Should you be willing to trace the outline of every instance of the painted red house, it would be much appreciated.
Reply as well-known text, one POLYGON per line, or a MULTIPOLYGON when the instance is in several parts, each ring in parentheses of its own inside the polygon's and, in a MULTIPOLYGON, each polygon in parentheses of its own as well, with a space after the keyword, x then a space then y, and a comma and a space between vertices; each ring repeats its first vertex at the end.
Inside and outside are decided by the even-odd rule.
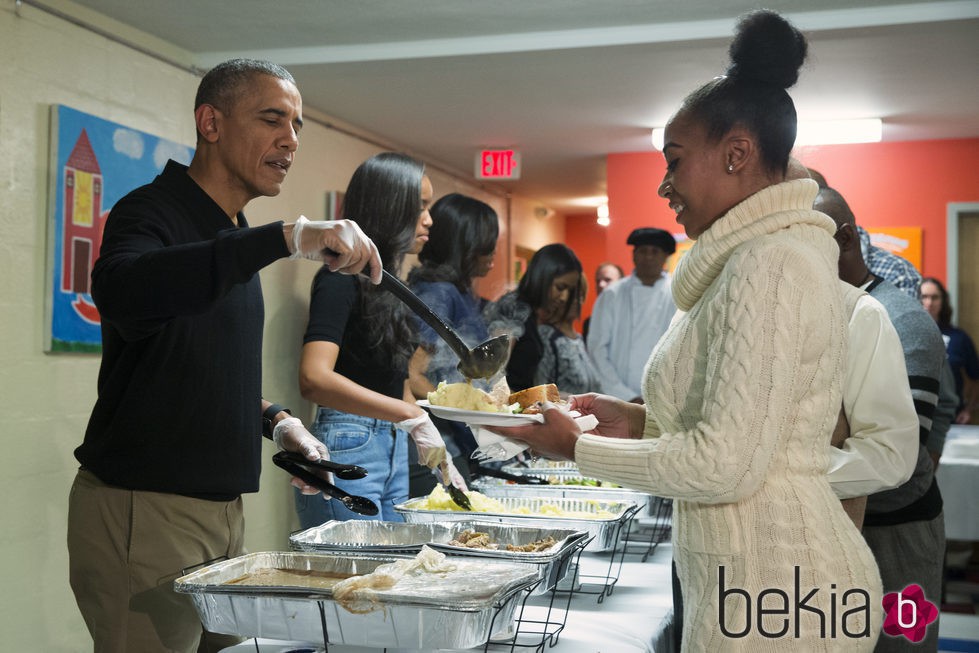
MULTIPOLYGON (((90 275, 101 244, 103 179, 101 170, 87 134, 83 129, 67 161, 63 172, 64 210, 61 277, 61 290, 67 293, 90 294, 90 275)), ((94 306, 80 296, 73 304, 80 316, 88 321, 99 322, 98 314, 94 306)))

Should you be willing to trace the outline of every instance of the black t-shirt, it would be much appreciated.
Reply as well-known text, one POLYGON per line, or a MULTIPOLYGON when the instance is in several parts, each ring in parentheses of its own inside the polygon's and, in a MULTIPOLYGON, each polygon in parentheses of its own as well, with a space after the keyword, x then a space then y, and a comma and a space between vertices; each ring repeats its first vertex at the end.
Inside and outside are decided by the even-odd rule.
POLYGON ((361 310, 359 280, 354 276, 332 272, 324 265, 314 278, 310 304, 309 320, 303 342, 327 341, 336 344, 340 348, 334 371, 362 386, 393 398, 404 399, 404 383, 408 376, 407 363, 395 370, 390 355, 377 343, 372 343, 361 310))

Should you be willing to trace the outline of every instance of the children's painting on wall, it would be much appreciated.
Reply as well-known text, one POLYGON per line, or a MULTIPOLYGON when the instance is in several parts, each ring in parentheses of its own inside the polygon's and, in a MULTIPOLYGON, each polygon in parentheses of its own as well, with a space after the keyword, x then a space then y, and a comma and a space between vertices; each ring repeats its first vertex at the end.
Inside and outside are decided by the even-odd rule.
POLYGON ((193 153, 192 147, 167 140, 61 105, 52 105, 51 112, 50 195, 48 237, 48 295, 46 305, 44 347, 48 352, 101 352, 100 316, 91 296, 91 272, 99 251, 105 220, 114 203, 128 192, 151 181, 162 169, 169 158, 188 165, 193 153))

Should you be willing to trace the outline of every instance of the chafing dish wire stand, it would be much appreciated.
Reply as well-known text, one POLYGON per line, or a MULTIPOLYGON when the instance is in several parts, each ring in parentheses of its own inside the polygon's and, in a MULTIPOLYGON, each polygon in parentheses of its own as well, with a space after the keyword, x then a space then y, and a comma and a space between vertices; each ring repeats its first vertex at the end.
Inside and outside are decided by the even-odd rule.
POLYGON ((552 492, 556 495, 550 501, 570 501, 578 504, 601 502, 610 502, 627 506, 618 519, 597 537, 589 549, 599 553, 610 552, 609 564, 604 575, 579 573, 580 566, 575 564, 571 573, 556 587, 558 591, 597 596, 597 602, 602 603, 605 597, 611 595, 618 580, 627 550, 628 535, 637 514, 647 507, 647 499, 652 500, 651 495, 627 489, 603 488, 585 488, 576 486, 540 485, 485 484, 476 482, 474 486, 485 495, 506 502, 515 502, 532 497, 537 501, 547 502, 545 495, 552 492))
MULTIPOLYGON (((483 648, 487 653, 492 645, 494 651, 509 647, 511 653, 518 649, 530 649, 537 653, 541 653, 546 645, 552 647, 558 643, 559 637, 565 626, 573 592, 559 592, 564 596, 558 597, 559 591, 556 583, 545 595, 547 602, 545 606, 528 605, 528 599, 538 593, 534 591, 538 586, 532 586, 524 591, 522 602, 517 609, 514 623, 515 633, 509 637, 492 636, 483 648), (542 618, 532 618, 539 615, 541 609, 543 613, 542 618), (558 605, 554 603, 559 599, 558 605)), ((593 537, 586 537, 578 541, 573 547, 569 558, 569 574, 573 577, 578 569, 580 556, 593 537)))
POLYGON ((568 594, 597 595, 597 603, 602 603, 605 597, 610 596, 613 592, 620 575, 626 553, 626 541, 636 513, 640 510, 640 506, 633 505, 627 511, 623 518, 614 525, 613 537, 616 545, 610 551, 609 563, 604 575, 598 574, 580 574, 580 564, 574 565, 569 576, 565 578, 565 582, 558 584, 554 589, 559 592, 568 592, 568 594))
POLYGON ((653 554, 659 544, 667 541, 671 538, 673 505, 673 499, 651 496, 648 517, 638 517, 635 521, 636 528, 630 530, 625 541, 626 548, 633 547, 640 548, 641 562, 646 562, 649 556, 653 554))

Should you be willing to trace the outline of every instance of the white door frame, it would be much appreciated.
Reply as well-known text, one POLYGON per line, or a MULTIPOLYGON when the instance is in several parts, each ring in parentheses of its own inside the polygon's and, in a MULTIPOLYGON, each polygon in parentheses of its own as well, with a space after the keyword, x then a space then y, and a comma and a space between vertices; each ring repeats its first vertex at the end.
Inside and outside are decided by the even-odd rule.
POLYGON ((947 203, 947 222, 946 255, 947 264, 946 281, 951 303, 953 307, 960 305, 958 293, 958 246, 959 236, 958 229, 960 213, 979 213, 979 203, 973 202, 969 203, 947 203))

